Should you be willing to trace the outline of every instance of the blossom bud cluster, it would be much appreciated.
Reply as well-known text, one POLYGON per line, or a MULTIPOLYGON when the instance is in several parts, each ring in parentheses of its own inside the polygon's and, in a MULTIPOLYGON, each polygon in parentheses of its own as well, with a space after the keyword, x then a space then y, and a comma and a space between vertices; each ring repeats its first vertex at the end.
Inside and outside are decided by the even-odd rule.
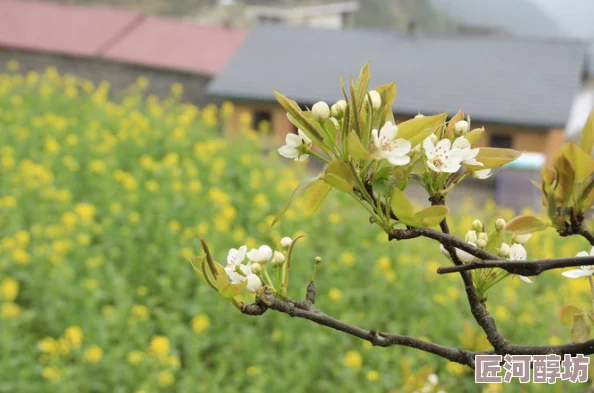
MULTIPOLYGON (((238 284, 247 281, 246 288, 248 291, 254 293, 262 286, 262 281, 259 275, 264 268, 265 264, 269 262, 275 267, 282 265, 285 261, 285 255, 279 251, 274 251, 267 245, 263 245, 257 248, 247 251, 247 246, 243 245, 237 249, 234 248, 229 250, 226 267, 224 268, 227 275, 232 284, 238 284)), ((293 241, 290 238, 286 237, 281 240, 281 245, 283 249, 287 250, 293 241)))

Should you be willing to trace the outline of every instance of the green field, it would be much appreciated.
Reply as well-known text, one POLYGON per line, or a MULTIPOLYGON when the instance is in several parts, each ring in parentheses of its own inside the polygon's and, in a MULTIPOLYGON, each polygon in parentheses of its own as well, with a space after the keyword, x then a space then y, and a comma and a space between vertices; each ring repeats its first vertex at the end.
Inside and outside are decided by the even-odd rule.
MULTIPOLYGON (((362 341, 308 322, 272 312, 259 317, 244 316, 195 275, 188 259, 200 253, 198 234, 203 235, 221 263, 232 246, 269 244, 278 249, 282 236, 308 235, 295 249, 289 296, 302 298, 316 255, 324 258, 317 277, 317 306, 327 313, 361 327, 422 337, 441 344, 479 350, 490 349, 471 317, 458 276, 437 276, 435 268, 449 264, 436 243, 422 240, 389 243, 380 230, 370 224, 363 209, 344 196, 333 192, 316 215, 305 220, 298 202, 272 230, 269 224, 308 169, 265 151, 256 133, 249 130, 234 136, 216 133, 233 111, 232 106, 199 108, 180 102, 182 86, 173 86, 169 99, 143 98, 144 78, 129 88, 127 95, 112 101, 108 83, 95 84, 50 70, 22 75, 13 63, 11 70, 0 74, 0 392, 249 392, 412 392, 424 385, 429 372, 439 375, 439 385, 430 392, 557 391, 584 391, 586 387, 559 383, 553 386, 474 386, 471 370, 417 351, 397 347, 372 349, 362 341)), ((543 274, 531 286, 512 276, 488 294, 488 305, 502 331, 515 343, 540 345, 569 342, 569 330, 558 321, 559 308, 566 303, 589 306, 587 280, 569 280, 556 271, 543 274)), ((529 259, 571 256, 590 247, 581 238, 559 239, 553 230, 534 235, 527 245, 529 259)), ((494 205, 476 206, 469 199, 451 221, 454 232, 462 237, 476 217, 492 228, 497 217, 511 218, 514 213, 494 205)), ((245 292, 243 302, 252 300, 245 292)))

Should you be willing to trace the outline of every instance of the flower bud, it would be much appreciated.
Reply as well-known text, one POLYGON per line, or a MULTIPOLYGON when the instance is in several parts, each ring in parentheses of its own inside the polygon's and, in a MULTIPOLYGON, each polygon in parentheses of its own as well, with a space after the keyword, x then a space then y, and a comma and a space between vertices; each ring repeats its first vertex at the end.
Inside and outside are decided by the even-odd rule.
POLYGON ((479 234, 478 239, 482 239, 483 240, 488 241, 488 234, 485 232, 483 232, 479 234))
POLYGON ((476 244, 478 248, 484 249, 487 245, 487 241, 484 239, 479 238, 476 244))
POLYGON ((479 233, 484 231, 484 226, 482 222, 482 221, 478 220, 474 220, 472 224, 472 228, 479 233))
POLYGON ((508 244, 504 243, 502 243, 498 253, 499 256, 504 258, 508 258, 510 253, 510 247, 508 244))
POLYGON ((503 231, 506 225, 506 221, 502 218, 498 218, 495 223, 496 230, 500 232, 503 231))
POLYGON ((439 141, 439 137, 435 134, 431 134, 432 135, 430 137, 432 142, 435 146, 439 141))
POLYGON ((371 99, 371 105, 374 111, 380 108, 382 102, 381 97, 381 96, 377 91, 373 90, 369 91, 365 101, 367 103, 370 97, 371 99))
POLYGON ((340 119, 344 114, 347 106, 347 104, 345 100, 340 100, 333 105, 332 104, 331 111, 331 115, 336 118, 340 119))
POLYGON ((258 263, 252 263, 251 265, 251 269, 254 274, 258 274, 260 273, 262 269, 260 264, 258 263))
POLYGON ((321 122, 324 121, 329 118, 330 114, 330 108, 325 102, 321 101, 313 105, 312 110, 311 109, 312 113, 314 119, 321 122))
POLYGON ((432 385, 437 385, 439 381, 439 379, 437 375, 435 374, 430 374, 428 377, 428 382, 432 385))
POLYGON ((284 263, 285 261, 285 257, 282 253, 278 251, 274 251, 272 262, 273 265, 280 265, 284 263))
POLYGON ((322 262, 322 258, 318 256, 317 255, 314 259, 315 264, 320 264, 322 262))
POLYGON ((512 242, 519 244, 526 244, 529 240, 531 238, 531 234, 525 234, 519 235, 521 234, 515 234, 512 238, 512 242))
POLYGON ((454 127, 454 133, 457 137, 465 135, 469 130, 469 124, 466 120, 461 120, 456 123, 454 127))
POLYGON ((415 116, 414 117, 415 119, 420 118, 426 117, 422 114, 420 113, 415 116))
POLYGON ((466 242, 475 243, 475 245, 478 239, 478 237, 476 231, 472 230, 467 232, 465 239, 466 242))
POLYGON ((472 172, 472 176, 477 179, 481 180, 489 178, 492 174, 492 170, 490 169, 485 169, 481 170, 477 170, 472 172))
POLYGON ((281 244, 282 248, 286 250, 290 247, 292 243, 292 239, 289 237, 283 237, 281 240, 281 244))
POLYGON ((450 256, 449 252, 447 251, 443 245, 444 244, 440 244, 440 249, 441 253, 445 255, 445 256, 449 258, 450 256))

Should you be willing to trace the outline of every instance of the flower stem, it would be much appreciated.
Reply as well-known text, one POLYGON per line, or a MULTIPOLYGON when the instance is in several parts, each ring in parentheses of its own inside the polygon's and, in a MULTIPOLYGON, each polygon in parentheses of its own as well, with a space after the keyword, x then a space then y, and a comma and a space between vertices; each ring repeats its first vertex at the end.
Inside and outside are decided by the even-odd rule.
POLYGON ((330 163, 330 161, 329 159, 318 154, 314 152, 310 149, 308 149, 308 154, 309 154, 320 159, 321 160, 327 163, 330 163))
POLYGON ((262 270, 267 286, 273 290, 275 290, 275 288, 271 279, 268 273, 266 266, 262 266, 262 270))

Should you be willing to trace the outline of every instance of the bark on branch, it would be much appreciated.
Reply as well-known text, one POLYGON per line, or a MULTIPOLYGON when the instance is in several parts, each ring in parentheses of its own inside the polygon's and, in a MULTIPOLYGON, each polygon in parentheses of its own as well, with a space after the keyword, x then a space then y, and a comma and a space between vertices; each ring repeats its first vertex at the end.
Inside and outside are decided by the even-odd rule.
POLYGON ((476 260, 463 265, 443 267, 437 269, 437 274, 445 274, 468 271, 472 270, 490 268, 500 268, 512 274, 527 276, 536 276, 548 270, 570 267, 594 265, 594 256, 578 257, 562 258, 527 261, 511 261, 507 260, 499 261, 488 260, 484 261, 476 260))

